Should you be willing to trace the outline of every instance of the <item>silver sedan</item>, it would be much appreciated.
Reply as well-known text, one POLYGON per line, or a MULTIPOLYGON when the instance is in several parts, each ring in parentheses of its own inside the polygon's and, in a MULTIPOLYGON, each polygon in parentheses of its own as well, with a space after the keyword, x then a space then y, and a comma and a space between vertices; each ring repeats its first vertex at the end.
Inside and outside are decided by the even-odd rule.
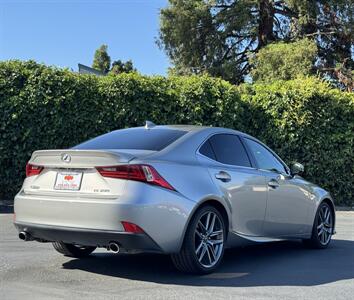
POLYGON ((145 126, 114 131, 97 137, 69 149, 61 150, 40 150, 34 152, 26 167, 26 178, 21 189, 15 198, 15 225, 19 232, 19 237, 25 241, 52 242, 55 249, 62 254, 73 257, 81 257, 89 255, 99 246, 116 253, 156 252, 170 254, 177 269, 191 273, 209 273, 215 270, 221 262, 225 248, 251 242, 268 242, 289 239, 302 239, 307 246, 324 249, 329 245, 335 224, 335 210, 332 198, 328 192, 298 175, 304 170, 302 164, 294 163, 289 167, 270 148, 251 136, 231 129, 195 126, 159 126, 147 121, 145 126))

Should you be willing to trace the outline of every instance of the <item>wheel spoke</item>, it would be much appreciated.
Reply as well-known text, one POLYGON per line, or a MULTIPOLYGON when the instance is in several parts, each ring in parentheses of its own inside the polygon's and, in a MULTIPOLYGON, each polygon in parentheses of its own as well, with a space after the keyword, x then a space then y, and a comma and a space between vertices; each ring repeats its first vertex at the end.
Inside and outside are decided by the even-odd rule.
POLYGON ((213 245, 222 244, 223 243, 223 239, 218 239, 216 240, 209 240, 208 243, 213 245))
POLYGON ((331 213, 329 212, 325 220, 325 223, 329 225, 331 222, 331 213))
POLYGON ((326 207, 324 211, 324 213, 323 217, 324 221, 326 221, 329 214, 329 209, 326 207))
POLYGON ((197 228, 195 232, 199 238, 202 239, 202 235, 198 230, 197 228))
POLYGON ((328 228, 327 231, 327 243, 331 238, 332 232, 331 228, 328 228))
POLYGON ((213 262, 211 258, 211 257, 208 245, 206 245, 206 250, 209 261, 210 266, 213 262))
POLYGON ((319 216, 321 224, 324 220, 323 215, 323 210, 322 208, 319 212, 319 216))
POLYGON ((213 232, 215 224, 216 216, 216 214, 213 214, 211 223, 208 229, 208 230, 209 235, 212 231, 213 232))
POLYGON ((196 254, 197 256, 199 252, 202 248, 203 246, 203 241, 201 241, 195 252, 196 254))
POLYGON ((327 238, 327 232, 325 231, 323 231, 323 242, 325 245, 327 238))
POLYGON ((216 230, 218 231, 214 231, 209 234, 210 237, 213 237, 221 234, 224 232, 221 230, 216 230))
POLYGON ((201 262, 204 257, 205 254, 207 250, 206 251, 206 247, 204 243, 203 246, 201 254, 199 258, 199 262, 201 262))
POLYGON ((318 233, 319 238, 323 233, 324 231, 322 226, 321 229, 318 233))
POLYGON ((201 221, 199 221, 198 224, 202 229, 204 232, 207 232, 207 230, 204 225, 203 225, 201 221))
POLYGON ((205 224, 206 232, 208 232, 209 225, 210 219, 211 212, 210 214, 210 211, 207 215, 206 223, 205 224))
POLYGON ((209 244, 208 245, 209 250, 210 248, 210 252, 212 256, 213 262, 216 260, 215 250, 213 246, 209 244))

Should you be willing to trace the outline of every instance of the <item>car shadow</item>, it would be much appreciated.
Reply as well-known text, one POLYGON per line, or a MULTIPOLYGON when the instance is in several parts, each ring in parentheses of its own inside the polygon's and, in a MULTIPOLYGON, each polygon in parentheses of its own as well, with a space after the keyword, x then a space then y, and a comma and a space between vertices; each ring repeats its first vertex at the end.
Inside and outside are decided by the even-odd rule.
POLYGON ((109 253, 98 253, 84 259, 73 259, 62 264, 64 269, 76 269, 108 276, 165 284, 197 286, 215 286, 236 287, 259 286, 313 286, 348 279, 354 279, 354 241, 344 240, 333 240, 328 249, 322 250, 305 249, 301 242, 293 241, 258 245, 226 250, 222 265, 215 273, 201 276, 182 274, 175 270, 168 255, 141 254, 137 255, 116 255, 109 253))

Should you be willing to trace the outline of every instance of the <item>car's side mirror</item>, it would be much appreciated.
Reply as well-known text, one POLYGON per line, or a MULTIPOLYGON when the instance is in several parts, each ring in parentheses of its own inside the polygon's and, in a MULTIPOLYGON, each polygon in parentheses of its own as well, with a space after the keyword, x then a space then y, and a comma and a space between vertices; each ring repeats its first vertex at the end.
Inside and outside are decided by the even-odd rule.
POLYGON ((293 176, 304 172, 304 167, 301 163, 295 162, 291 164, 290 169, 291 173, 293 176))

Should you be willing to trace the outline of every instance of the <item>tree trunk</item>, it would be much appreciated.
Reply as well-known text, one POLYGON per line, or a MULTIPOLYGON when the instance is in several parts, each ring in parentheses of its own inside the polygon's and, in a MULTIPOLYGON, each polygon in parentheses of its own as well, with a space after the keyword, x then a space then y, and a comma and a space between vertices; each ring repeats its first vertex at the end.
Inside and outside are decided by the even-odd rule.
POLYGON ((274 10, 273 1, 271 0, 260 0, 259 3, 259 14, 258 35, 258 41, 259 39, 258 49, 262 48, 270 42, 274 41, 275 39, 273 30, 274 14, 274 10))

